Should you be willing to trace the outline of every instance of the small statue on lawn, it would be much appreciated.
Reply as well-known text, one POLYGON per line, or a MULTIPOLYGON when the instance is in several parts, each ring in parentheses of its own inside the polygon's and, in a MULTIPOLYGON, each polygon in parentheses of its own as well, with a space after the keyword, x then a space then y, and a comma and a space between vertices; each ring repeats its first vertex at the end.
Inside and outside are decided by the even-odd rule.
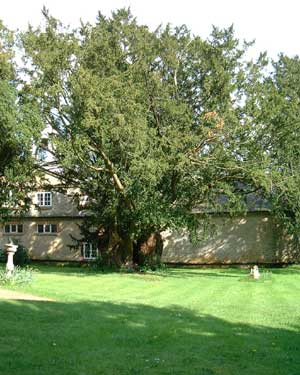
POLYGON ((251 267, 250 276, 251 276, 255 279, 258 280, 260 278, 260 274, 259 269, 257 265, 255 265, 252 269, 251 267))
POLYGON ((6 272, 9 278, 10 277, 11 277, 13 273, 14 269, 13 257, 17 250, 18 246, 13 243, 11 239, 9 239, 9 243, 5 244, 5 249, 7 256, 6 272))

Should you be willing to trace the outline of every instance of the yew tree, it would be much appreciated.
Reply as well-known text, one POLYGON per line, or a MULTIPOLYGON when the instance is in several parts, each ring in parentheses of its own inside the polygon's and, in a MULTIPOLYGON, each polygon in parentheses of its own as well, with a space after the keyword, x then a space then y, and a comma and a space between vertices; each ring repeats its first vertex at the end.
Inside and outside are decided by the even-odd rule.
POLYGON ((98 233, 106 233, 108 240, 107 249, 120 262, 132 261, 138 252, 140 243, 152 233, 157 233, 167 228, 187 228, 195 234, 202 218, 193 214, 193 209, 200 206, 204 213, 209 209, 219 209, 220 202, 232 213, 244 208, 244 195, 250 190, 257 190, 266 184, 265 170, 268 159, 257 138, 261 129, 256 129, 254 98, 259 87, 263 57, 257 64, 245 61, 246 44, 241 45, 234 35, 233 27, 223 30, 214 27, 207 41, 192 35, 186 27, 160 27, 154 32, 137 22, 127 10, 118 10, 109 19, 99 14, 95 25, 83 24, 76 31, 65 27, 44 9, 45 25, 36 29, 30 28, 22 36, 28 81, 26 89, 39 103, 44 122, 52 128, 51 142, 57 168, 55 173, 69 186, 77 187, 88 198, 89 224, 97 228, 98 233))

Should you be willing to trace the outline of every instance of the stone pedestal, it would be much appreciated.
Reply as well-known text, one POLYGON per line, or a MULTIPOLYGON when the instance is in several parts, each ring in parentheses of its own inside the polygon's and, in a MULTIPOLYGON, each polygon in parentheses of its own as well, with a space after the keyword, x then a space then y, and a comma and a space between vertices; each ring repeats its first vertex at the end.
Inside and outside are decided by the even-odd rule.
POLYGON ((11 276, 14 269, 13 257, 17 250, 17 247, 19 246, 12 244, 14 243, 7 243, 9 244, 5 244, 5 250, 7 254, 7 258, 6 271, 8 276, 11 276))

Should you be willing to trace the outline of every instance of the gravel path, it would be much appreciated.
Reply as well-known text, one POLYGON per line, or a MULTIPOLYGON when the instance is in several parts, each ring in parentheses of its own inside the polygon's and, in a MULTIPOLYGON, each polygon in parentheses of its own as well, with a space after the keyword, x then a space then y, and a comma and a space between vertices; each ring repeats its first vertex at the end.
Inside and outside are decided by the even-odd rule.
POLYGON ((34 296, 35 295, 26 294, 10 290, 8 290, 0 288, 0 301, 1 299, 14 300, 19 300, 38 301, 53 301, 53 300, 42 297, 34 296))

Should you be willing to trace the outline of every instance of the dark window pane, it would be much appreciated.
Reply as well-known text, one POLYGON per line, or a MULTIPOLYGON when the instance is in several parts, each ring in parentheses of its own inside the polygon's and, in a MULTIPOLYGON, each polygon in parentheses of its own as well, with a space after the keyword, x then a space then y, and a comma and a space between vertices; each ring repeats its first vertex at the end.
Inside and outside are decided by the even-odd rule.
POLYGON ((10 225, 5 225, 5 233, 10 233, 10 225))
POLYGON ((39 224, 38 227, 38 233, 43 233, 44 231, 44 226, 41 224, 39 224))
POLYGON ((38 201, 38 205, 41 205, 41 207, 44 203, 43 194, 42 193, 38 193, 37 195, 38 201))
POLYGON ((56 233, 57 231, 57 225, 56 224, 52 224, 51 227, 51 231, 52 233, 56 233))
POLYGON ((11 231, 12 233, 16 233, 17 229, 17 228, 16 224, 12 224, 11 227, 11 231))
POLYGON ((18 224, 17 228, 18 230, 17 229, 18 233, 22 233, 23 231, 23 225, 22 224, 18 224))
POLYGON ((51 193, 45 193, 44 200, 44 205, 47 206, 51 206, 51 193))
POLYGON ((46 224, 44 230, 46 233, 50 233, 50 224, 46 224))
POLYGON ((88 243, 86 249, 86 254, 87 258, 91 258, 92 254, 91 255, 92 248, 90 243, 88 243))
POLYGON ((98 254, 98 250, 95 245, 94 245, 92 249, 92 256, 93 258, 97 258, 98 254))

